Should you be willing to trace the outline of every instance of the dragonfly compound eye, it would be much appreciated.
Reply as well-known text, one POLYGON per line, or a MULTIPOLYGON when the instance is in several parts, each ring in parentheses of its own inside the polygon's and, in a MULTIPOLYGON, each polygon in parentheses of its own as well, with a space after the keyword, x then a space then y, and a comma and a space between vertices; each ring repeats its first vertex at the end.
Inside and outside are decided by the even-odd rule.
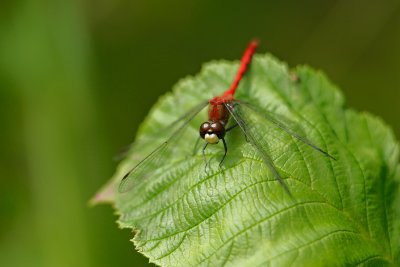
POLYGON ((222 123, 218 122, 213 122, 211 125, 212 133, 216 134, 220 140, 222 138, 225 136, 225 128, 222 123))
POLYGON ((209 133, 211 130, 211 124, 209 122, 205 122, 201 124, 199 131, 201 138, 205 138, 206 133, 209 133))
POLYGON ((225 130, 222 124, 218 122, 205 122, 200 126, 200 130, 199 130, 201 138, 203 138, 207 143, 212 144, 217 144, 221 138, 223 138, 225 134, 225 130))

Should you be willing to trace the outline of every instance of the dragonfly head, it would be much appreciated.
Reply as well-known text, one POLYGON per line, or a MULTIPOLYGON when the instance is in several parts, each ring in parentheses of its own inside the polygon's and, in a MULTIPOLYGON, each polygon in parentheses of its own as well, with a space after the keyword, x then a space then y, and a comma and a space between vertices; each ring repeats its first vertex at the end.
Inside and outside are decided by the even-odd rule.
POLYGON ((218 143, 220 139, 224 138, 225 134, 225 129, 224 125, 220 122, 205 122, 201 124, 199 132, 202 139, 203 138, 207 143, 212 144, 216 144, 218 143))

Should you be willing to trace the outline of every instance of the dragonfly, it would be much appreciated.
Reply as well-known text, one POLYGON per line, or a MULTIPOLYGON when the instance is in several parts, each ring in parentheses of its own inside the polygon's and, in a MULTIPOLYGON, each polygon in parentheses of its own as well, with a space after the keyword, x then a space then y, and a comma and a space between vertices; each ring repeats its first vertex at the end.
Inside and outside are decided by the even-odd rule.
POLYGON ((230 87, 221 95, 212 98, 195 106, 171 124, 174 129, 170 137, 155 149, 123 176, 119 186, 119 192, 124 193, 129 191, 140 183, 151 177, 154 172, 164 164, 166 160, 174 157, 174 144, 182 137, 181 133, 198 114, 201 111, 208 106, 208 120, 202 123, 199 128, 199 140, 203 139, 205 143, 202 150, 202 154, 205 162, 205 169, 207 169, 206 150, 209 145, 215 145, 222 142, 224 150, 224 153, 219 163, 220 168, 222 166, 228 152, 228 147, 225 137, 228 132, 237 127, 240 128, 246 140, 257 152, 274 177, 283 187, 288 194, 291 195, 288 187, 279 173, 267 151, 267 145, 261 133, 254 115, 255 114, 265 120, 276 128, 297 139, 330 159, 336 160, 333 156, 294 131, 290 126, 274 114, 260 109, 248 102, 236 99, 234 96, 240 82, 249 68, 254 54, 258 44, 258 40, 254 40, 249 43, 241 59, 238 71, 230 87), (228 127, 228 121, 233 121, 232 125, 228 127))

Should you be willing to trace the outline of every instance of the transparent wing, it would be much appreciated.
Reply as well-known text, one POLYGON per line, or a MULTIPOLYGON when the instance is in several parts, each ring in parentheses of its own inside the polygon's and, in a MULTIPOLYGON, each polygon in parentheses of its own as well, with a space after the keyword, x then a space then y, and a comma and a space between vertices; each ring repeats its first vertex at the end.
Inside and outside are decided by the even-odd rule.
POLYGON ((134 167, 123 177, 119 186, 119 192, 124 193, 129 191, 140 183, 151 177, 152 173, 165 164, 169 160, 173 160, 175 150, 177 149, 175 145, 178 140, 180 140, 185 129, 196 115, 207 106, 208 102, 204 101, 190 110, 167 127, 161 131, 165 132, 166 131, 171 133, 169 138, 150 153, 134 167))
POLYGON ((243 101, 235 100, 234 105, 240 104, 238 105, 242 106, 239 108, 242 109, 242 113, 244 113, 245 109, 248 109, 256 113, 261 116, 272 124, 289 134, 299 140, 328 157, 334 160, 337 160, 333 156, 319 147, 315 145, 307 139, 294 132, 290 127, 283 122, 282 118, 280 119, 279 120, 278 115, 271 113, 273 112, 263 111, 249 103, 243 101))
POLYGON ((256 120, 257 117, 266 120, 271 125, 283 131, 301 141, 314 149, 333 159, 335 158, 317 146, 313 144, 305 138, 292 131, 290 127, 286 125, 274 115, 265 111, 262 111, 255 107, 245 102, 236 100, 225 104, 225 105, 234 119, 240 127, 244 134, 247 140, 255 149, 261 157, 266 166, 268 167, 275 178, 284 188, 289 195, 291 194, 287 186, 278 172, 271 158, 268 153, 269 148, 268 143, 265 139, 264 134, 266 128, 262 129, 265 125, 260 124, 260 120, 256 120))

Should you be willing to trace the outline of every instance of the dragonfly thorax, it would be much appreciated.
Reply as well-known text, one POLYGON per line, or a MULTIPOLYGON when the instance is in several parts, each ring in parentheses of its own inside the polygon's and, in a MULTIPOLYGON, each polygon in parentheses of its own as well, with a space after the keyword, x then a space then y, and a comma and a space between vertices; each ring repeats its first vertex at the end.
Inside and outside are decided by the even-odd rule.
POLYGON ((224 125, 220 122, 218 122, 208 121, 201 124, 199 132, 202 139, 203 138, 207 143, 212 144, 216 144, 218 143, 220 139, 224 138, 225 134, 225 129, 224 125))

